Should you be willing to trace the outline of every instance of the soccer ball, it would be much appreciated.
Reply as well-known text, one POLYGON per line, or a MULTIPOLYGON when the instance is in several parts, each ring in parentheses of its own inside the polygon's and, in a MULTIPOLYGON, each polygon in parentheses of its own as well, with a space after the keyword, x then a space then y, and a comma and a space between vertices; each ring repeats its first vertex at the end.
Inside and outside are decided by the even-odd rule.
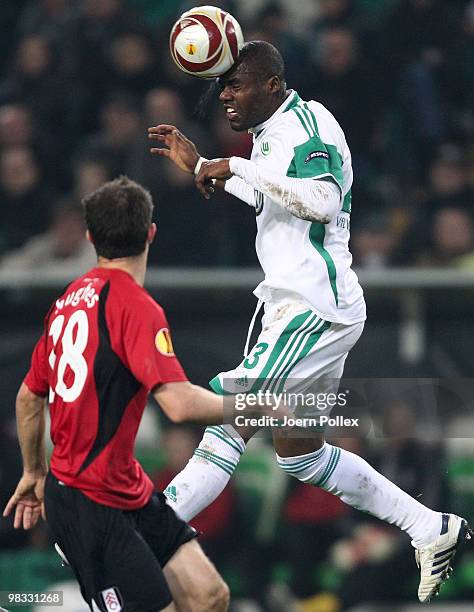
POLYGON ((177 66, 185 72, 194 76, 206 79, 216 78, 229 70, 235 62, 244 43, 241 27, 233 16, 217 7, 209 6, 200 6, 183 13, 172 28, 170 36, 170 49, 172 57, 177 66))

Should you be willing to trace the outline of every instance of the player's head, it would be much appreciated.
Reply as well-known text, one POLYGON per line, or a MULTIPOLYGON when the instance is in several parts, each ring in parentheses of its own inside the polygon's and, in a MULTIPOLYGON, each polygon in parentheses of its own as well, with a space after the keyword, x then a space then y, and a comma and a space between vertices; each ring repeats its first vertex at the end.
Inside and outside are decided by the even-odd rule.
POLYGON ((269 118, 282 103, 286 92, 285 69, 283 58, 277 49, 269 43, 264 41, 251 41, 244 45, 237 60, 230 70, 219 79, 219 83, 222 89, 219 98, 223 104, 232 129, 236 131, 244 131, 256 126, 269 118))
POLYGON ((137 183, 122 175, 120 178, 107 182, 95 191, 83 198, 82 202, 84 207, 88 236, 94 246, 98 256, 108 259, 117 259, 141 255, 154 238, 156 231, 156 226, 152 221, 153 203, 150 193, 137 183))

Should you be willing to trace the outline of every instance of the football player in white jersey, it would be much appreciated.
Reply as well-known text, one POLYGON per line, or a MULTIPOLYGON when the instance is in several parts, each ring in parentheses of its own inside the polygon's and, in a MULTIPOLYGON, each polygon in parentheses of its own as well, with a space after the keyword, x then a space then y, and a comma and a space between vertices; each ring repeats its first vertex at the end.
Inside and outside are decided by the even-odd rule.
MULTIPOLYGON (((161 125, 149 129, 149 138, 165 146, 151 148, 152 154, 170 159, 185 172, 196 174, 196 187, 208 199, 218 185, 256 209, 257 232, 256 251, 266 278, 254 291, 264 309, 261 332, 253 349, 248 350, 252 321, 242 362, 233 370, 219 374, 209 382, 216 393, 305 391, 316 383, 319 391, 332 391, 342 375, 345 359, 361 334, 366 316, 363 292, 351 267, 352 258, 348 246, 350 225, 352 172, 351 157, 342 129, 329 111, 316 101, 302 101, 297 92, 286 88, 283 59, 277 49, 267 42, 247 42, 231 70, 219 79, 221 88, 220 99, 232 130, 252 132, 253 148, 250 160, 239 158, 204 160, 195 147, 175 126, 161 125)), ((271 430, 278 463, 287 474, 339 496, 346 503, 398 526, 411 537, 421 574, 418 596, 421 602, 429 601, 449 575, 453 557, 459 545, 471 535, 465 519, 429 509, 397 487, 357 455, 327 443, 322 434, 288 436, 284 427, 271 430)), ((253 431, 225 425, 207 428, 202 441, 184 470, 166 488, 169 503, 184 520, 189 521, 220 494, 234 471, 253 431)))

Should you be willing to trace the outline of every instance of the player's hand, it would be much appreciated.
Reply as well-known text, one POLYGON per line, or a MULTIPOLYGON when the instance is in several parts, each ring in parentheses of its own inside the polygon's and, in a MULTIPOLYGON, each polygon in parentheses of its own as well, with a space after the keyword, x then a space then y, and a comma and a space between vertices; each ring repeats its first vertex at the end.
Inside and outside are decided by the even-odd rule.
POLYGON ((148 128, 148 137, 150 141, 157 141, 163 144, 163 147, 154 147, 150 148, 151 154, 168 158, 176 164, 179 168, 188 173, 193 173, 200 156, 193 142, 185 136, 173 125, 159 125, 157 126, 148 128))
POLYGON ((29 473, 24 473, 18 484, 14 493, 8 502, 4 510, 3 517, 8 517, 15 507, 14 528, 18 529, 22 527, 26 530, 33 528, 37 523, 41 515, 45 520, 44 501, 44 495, 45 473, 39 473, 31 474, 29 473))
POLYGON ((224 181, 232 177, 229 165, 229 158, 219 158, 203 162, 199 172, 195 180, 196 187, 205 198, 209 199, 214 191, 214 184, 215 180, 219 180, 224 181))

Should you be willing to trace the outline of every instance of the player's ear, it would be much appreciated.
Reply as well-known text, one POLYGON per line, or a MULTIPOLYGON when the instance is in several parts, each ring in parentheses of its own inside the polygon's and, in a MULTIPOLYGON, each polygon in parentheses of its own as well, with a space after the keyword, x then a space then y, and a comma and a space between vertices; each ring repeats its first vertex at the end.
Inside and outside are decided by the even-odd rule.
POLYGON ((92 245, 93 243, 93 241, 90 233, 89 230, 86 230, 86 238, 92 245))
POLYGON ((156 236, 157 231, 157 227, 155 223, 152 223, 149 228, 147 236, 147 242, 150 246, 151 245, 156 236))
POLYGON ((267 84, 268 92, 272 94, 277 92, 280 91, 281 87, 281 81, 280 79, 276 74, 268 79, 267 84))

